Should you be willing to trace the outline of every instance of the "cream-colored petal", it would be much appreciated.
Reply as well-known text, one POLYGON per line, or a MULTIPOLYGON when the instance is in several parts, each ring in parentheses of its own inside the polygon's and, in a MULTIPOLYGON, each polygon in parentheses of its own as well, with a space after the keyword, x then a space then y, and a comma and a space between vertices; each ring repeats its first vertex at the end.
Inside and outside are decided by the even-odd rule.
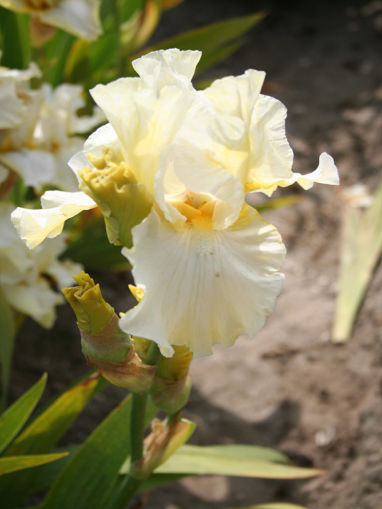
POLYGON ((297 182, 303 189, 310 189, 315 182, 318 183, 330 185, 339 185, 339 177, 337 168, 332 157, 325 152, 320 155, 319 160, 319 164, 317 168, 312 173, 304 175, 297 173, 294 174, 297 182))
POLYGON ((79 37, 90 41, 95 39, 101 35, 102 31, 99 15, 100 5, 100 0, 61 0, 56 6, 37 13, 43 22, 56 26, 79 37))
POLYGON ((48 191, 41 197, 42 209, 36 210, 17 207, 11 217, 14 225, 20 236, 25 242, 30 249, 32 249, 39 245, 45 238, 54 238, 62 232, 65 221, 83 211, 97 207, 95 203, 89 196, 79 191, 74 193, 57 191, 48 191))
POLYGON ((91 93, 97 104, 102 108, 120 140, 124 161, 134 173, 139 181, 146 185, 152 191, 155 175, 160 170, 160 161, 170 145, 190 119, 199 115, 200 110, 205 109, 205 99, 194 90, 187 90, 174 86, 166 86, 158 93, 153 89, 143 86, 139 78, 124 78, 105 86, 99 85, 92 89, 91 93))
MULTIPOLYGON (((27 69, 20 70, 18 69, 13 69, 5 67, 0 66, 0 79, 10 79, 19 82, 28 81, 34 77, 38 78, 42 76, 42 74, 35 62, 31 62, 27 69)), ((4 5, 2 1, 0 1, 0 5, 4 5)), ((1 52, 0 55, 1 58, 1 52)))
POLYGON ((319 183, 331 185, 339 185, 339 177, 337 168, 332 157, 326 153, 321 153, 319 160, 319 166, 311 173, 303 175, 299 173, 291 172, 291 176, 288 178, 281 178, 271 177, 259 179, 250 191, 259 191, 263 192, 269 196, 279 187, 287 187, 297 182, 305 190, 310 189, 315 183, 319 183))
POLYGON ((0 129, 7 129, 17 127, 22 121, 26 112, 26 107, 23 101, 17 96, 16 84, 14 80, 6 80, 0 75, 0 129))
POLYGON ((20 175, 24 180, 25 184, 39 190, 45 184, 52 183, 54 180, 56 168, 56 164, 54 156, 49 152, 40 150, 20 149, 22 150, 0 153, 0 162, 5 166, 11 169, 20 175))
POLYGON ((285 122, 287 111, 285 107, 280 101, 268 96, 260 95, 253 110, 251 118, 249 138, 250 144, 250 155, 248 161, 248 169, 245 184, 250 191, 252 183, 256 185, 257 180, 268 179, 275 179, 289 178, 291 175, 291 170, 293 163, 293 152, 287 140, 285 132, 285 122))
POLYGON ((32 285, 25 283, 21 283, 17 285, 2 285, 3 292, 8 302, 17 310, 30 316, 42 326, 46 328, 51 328, 55 320, 56 316, 55 306, 64 302, 63 296, 53 291, 46 280, 41 278, 32 285))
POLYGON ((61 190, 65 191, 74 192, 78 190, 78 181, 77 174, 69 167, 68 162, 73 156, 75 154, 82 149, 83 143, 83 139, 78 137, 70 137, 65 144, 60 147, 57 151, 53 153, 55 165, 54 171, 54 175, 49 182, 51 186, 57 187, 61 190))
POLYGON ((56 261, 52 262, 48 269, 48 272, 55 280, 59 289, 61 290, 65 287, 70 286, 74 284, 73 276, 77 275, 84 268, 79 264, 67 259, 62 261, 56 261))
POLYGON ((137 59, 132 62, 133 67, 142 79, 146 86, 158 90, 165 86, 173 85, 188 88, 192 88, 191 81, 196 67, 201 57, 202 53, 198 51, 187 50, 183 51, 173 47, 172 49, 162 50, 151 52, 137 59))
POLYGON ((241 76, 224 78, 213 83, 204 93, 211 103, 216 113, 217 119, 210 130, 211 139, 209 143, 212 158, 218 164, 238 177, 248 191, 257 189, 259 181, 275 178, 290 178, 293 159, 293 153, 285 136, 285 126, 286 108, 276 99, 260 94, 265 74, 259 71, 250 70, 241 76))
POLYGON ((177 231, 154 211, 138 226, 133 229, 134 248, 123 252, 133 263, 133 273, 136 283, 144 287, 145 295, 142 301, 134 308, 126 313, 120 321, 121 328, 128 333, 153 340, 160 346, 163 355, 172 356, 172 345, 188 345, 196 356, 209 355, 213 344, 218 343, 228 347, 241 335, 253 336, 263 325, 266 318, 272 310, 282 285, 283 277, 279 270, 285 255, 285 249, 277 230, 263 219, 254 209, 246 205, 239 219, 227 230, 203 232, 190 228, 185 231, 177 231))
POLYGON ((215 229, 224 229, 234 223, 238 217, 244 202, 244 188, 240 181, 230 173, 210 162, 205 152, 200 150, 197 146, 192 145, 185 140, 173 144, 169 153, 168 160, 163 162, 166 169, 157 174, 155 186, 155 199, 169 221, 175 224, 182 220, 179 213, 171 203, 171 198, 175 199, 180 195, 189 191, 193 193, 206 194, 216 201, 212 218, 215 229))
POLYGON ((255 104, 258 99, 265 77, 265 72, 249 69, 243 75, 237 76, 230 76, 216 80, 207 88, 203 92, 206 97, 211 101, 214 107, 220 114, 236 116, 242 119, 245 123, 249 124, 250 120, 250 116, 255 104))

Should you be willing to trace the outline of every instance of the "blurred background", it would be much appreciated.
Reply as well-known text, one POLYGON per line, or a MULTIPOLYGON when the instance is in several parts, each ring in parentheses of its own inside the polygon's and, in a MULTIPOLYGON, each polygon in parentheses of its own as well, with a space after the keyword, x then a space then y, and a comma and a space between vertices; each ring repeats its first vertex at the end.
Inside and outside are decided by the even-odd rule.
MULTIPOLYGON (((238 75, 251 68, 267 71, 264 93, 279 98, 288 108, 287 135, 295 154, 294 171, 305 173, 317 167, 319 154, 325 150, 334 157, 340 172, 341 188, 317 185, 297 203, 266 212, 265 216, 279 229, 288 249, 284 270, 286 276, 284 289, 274 313, 254 341, 240 340, 229 350, 218 350, 214 356, 194 361, 192 370, 194 389, 185 413, 198 423, 191 442, 201 444, 238 442, 270 446, 285 452, 299 465, 325 468, 329 474, 311 481, 283 482, 214 477, 189 479, 151 494, 143 507, 149 509, 203 509, 277 500, 304 504, 312 509, 375 509, 382 506, 382 404, 382 270, 376 271, 349 342, 337 346, 330 341, 336 294, 344 203, 340 189, 363 182, 372 193, 382 177, 381 127, 382 81, 382 1, 300 1, 186 0, 164 14, 148 45, 181 32, 220 20, 265 11, 267 16, 246 35, 242 46, 226 60, 197 78, 208 81, 229 74, 238 75)), ((89 371, 81 354, 79 338, 70 306, 60 306, 58 320, 53 331, 44 331, 27 318, 18 334, 11 383, 11 401, 22 394, 44 370, 49 374, 49 382, 45 402, 89 371)), ((94 399, 75 425, 66 441, 83 440, 124 395, 124 391, 110 386, 94 399)), ((102 284, 105 297, 120 312, 133 304, 128 295, 129 274, 91 273, 102 284)))

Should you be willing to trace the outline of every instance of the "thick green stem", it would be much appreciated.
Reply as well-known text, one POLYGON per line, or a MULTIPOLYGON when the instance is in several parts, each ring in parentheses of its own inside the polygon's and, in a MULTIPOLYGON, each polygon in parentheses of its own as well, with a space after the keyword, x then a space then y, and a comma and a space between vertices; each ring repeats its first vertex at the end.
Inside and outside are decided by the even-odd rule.
MULTIPOLYGON (((132 404, 130 416, 130 448, 131 470, 136 462, 142 458, 143 452, 143 443, 145 428, 145 415, 147 399, 148 395, 132 394, 132 404)), ((118 508, 122 507, 130 501, 136 493, 142 481, 133 477, 130 472, 125 478, 119 488, 114 500, 110 503, 112 508, 118 508)), ((154 365, 159 361, 160 353, 157 345, 153 342, 150 347, 144 360, 145 364, 154 365)))
POLYGON ((131 463, 132 465, 142 458, 143 450, 143 443, 145 428, 145 414, 147 398, 147 394, 139 395, 141 394, 132 394, 132 401, 130 423, 130 451, 131 463))

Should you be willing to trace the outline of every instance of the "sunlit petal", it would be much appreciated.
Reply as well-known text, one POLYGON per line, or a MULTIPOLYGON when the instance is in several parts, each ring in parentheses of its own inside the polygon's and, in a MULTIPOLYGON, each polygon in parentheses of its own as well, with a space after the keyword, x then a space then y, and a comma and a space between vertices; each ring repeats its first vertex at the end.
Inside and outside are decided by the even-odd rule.
POLYGON ((41 200, 43 208, 38 210, 22 208, 18 207, 12 214, 12 221, 20 236, 26 243, 28 247, 32 249, 39 245, 45 238, 54 238, 62 232, 65 221, 83 211, 96 207, 95 203, 86 193, 78 192, 73 193, 57 191, 48 191, 42 196, 41 200))
POLYGON ((144 287, 145 295, 142 301, 134 308, 126 313, 120 322, 121 328, 127 332, 156 341, 160 347, 163 355, 172 356, 172 345, 187 344, 196 356, 209 355, 213 344, 220 343, 230 347, 240 334, 251 336, 263 326, 266 318, 272 310, 282 285, 283 276, 279 271, 285 252, 280 236, 274 227, 262 219, 260 214, 246 205, 238 221, 226 230, 203 232, 190 228, 183 231, 176 231, 173 226, 153 211, 144 222, 133 229, 134 249, 123 251, 133 264, 133 274, 136 282, 144 287))

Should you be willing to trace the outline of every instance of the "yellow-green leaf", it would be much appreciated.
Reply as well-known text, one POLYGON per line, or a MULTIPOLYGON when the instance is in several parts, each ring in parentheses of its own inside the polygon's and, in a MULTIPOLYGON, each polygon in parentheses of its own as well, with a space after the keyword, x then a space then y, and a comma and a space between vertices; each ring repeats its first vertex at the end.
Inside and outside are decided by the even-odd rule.
POLYGON ((24 394, 9 408, 0 416, 0 452, 3 451, 17 434, 30 416, 38 402, 45 387, 47 378, 45 373, 38 382, 24 394))
POLYGON ((32 455, 8 457, 0 458, 0 475, 2 475, 20 470, 22 470, 42 465, 65 457, 68 453, 63 453, 40 455, 32 455))
POLYGON ((345 214, 344 223, 343 241, 335 315, 332 334, 333 342, 344 342, 350 337, 355 319, 372 277, 375 266, 382 253, 382 182, 374 194, 372 203, 369 208, 365 211, 349 207, 345 214))
POLYGON ((7 451, 7 455, 30 454, 35 454, 49 452, 63 435, 79 414, 90 399, 99 381, 99 377, 95 376, 91 376, 67 391, 56 399, 52 404, 35 419, 15 441, 7 451))
MULTIPOLYGON (((20 455, 49 453, 80 413, 89 400, 98 389, 103 380, 98 377, 91 376, 68 390, 47 407, 19 436, 5 453, 13 456, 20 455)), ((16 472, 0 477, 0 488, 2 504, 4 508, 20 506, 27 496, 37 490, 40 486, 45 487, 51 483, 52 476, 56 477, 61 465, 51 465, 56 473, 47 478, 45 470, 51 468, 49 466, 35 468, 26 472, 16 472)))
POLYGON ((277 479, 295 479, 312 477, 324 473, 322 470, 298 467, 295 466, 263 459, 257 459, 255 454, 248 453, 247 455, 243 454, 243 449, 235 450, 234 446, 227 446, 230 449, 224 450, 226 446, 210 446, 205 447, 190 445, 184 445, 172 456, 166 462, 156 469, 156 473, 171 473, 195 475, 220 475, 277 479))

